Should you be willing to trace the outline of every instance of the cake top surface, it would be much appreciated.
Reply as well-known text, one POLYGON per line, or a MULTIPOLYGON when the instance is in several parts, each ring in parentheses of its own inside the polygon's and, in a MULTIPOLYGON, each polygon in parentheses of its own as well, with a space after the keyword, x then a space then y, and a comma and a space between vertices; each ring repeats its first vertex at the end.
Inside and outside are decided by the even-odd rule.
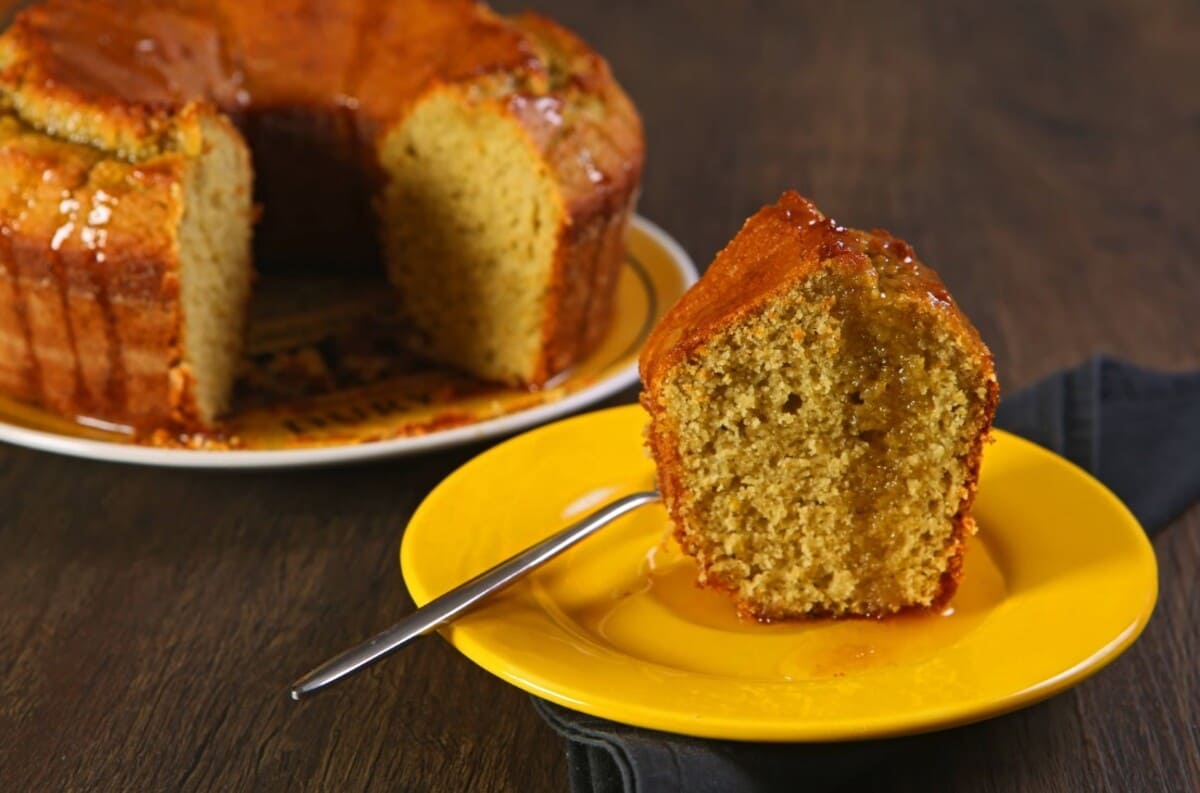
POLYGON ((173 107, 202 96, 222 105, 304 98, 334 100, 352 106, 373 72, 388 72, 388 94, 404 93, 411 84, 537 66, 536 53, 527 36, 483 6, 467 0, 406 0, 381 3, 365 0, 47 0, 20 12, 6 36, 4 65, 15 65, 19 71, 5 75, 4 83, 42 84, 73 93, 81 100, 119 99, 151 107, 173 107))
POLYGON ((910 245, 882 230, 862 231, 847 228, 822 214, 811 201, 790 190, 773 205, 766 206, 750 217, 729 244, 719 253, 701 279, 679 301, 653 331, 640 356, 641 379, 651 388, 671 367, 702 346, 711 337, 740 318, 756 312, 828 262, 854 270, 875 269, 883 293, 898 298, 917 296, 944 311, 949 321, 958 326, 961 338, 981 355, 991 358, 973 326, 957 307, 937 274, 917 259, 910 245))
POLYGON ((449 79, 536 65, 535 53, 526 36, 485 7, 466 0, 409 0, 382 2, 364 0, 47 0, 19 14, 10 34, 24 48, 35 74, 88 98, 117 97, 151 106, 178 104, 202 94, 226 101, 262 94, 263 100, 312 95, 349 101, 371 90, 371 77, 388 74, 388 92, 404 92, 405 85, 433 78, 449 79))
MULTIPOLYGON (((195 103, 208 103, 235 117, 246 111, 298 108, 325 113, 334 125, 349 123, 367 140, 402 115, 421 94, 437 86, 459 85, 482 97, 559 97, 572 91, 593 93, 608 103, 611 80, 605 63, 580 40, 532 13, 508 19, 471 0, 143 0, 46 0, 23 10, 0 38, 0 99, 28 122, 56 134, 139 158, 164 149, 182 110, 195 103)), ((527 119, 536 114, 542 128, 561 124, 561 111, 551 102, 520 110, 527 119)))

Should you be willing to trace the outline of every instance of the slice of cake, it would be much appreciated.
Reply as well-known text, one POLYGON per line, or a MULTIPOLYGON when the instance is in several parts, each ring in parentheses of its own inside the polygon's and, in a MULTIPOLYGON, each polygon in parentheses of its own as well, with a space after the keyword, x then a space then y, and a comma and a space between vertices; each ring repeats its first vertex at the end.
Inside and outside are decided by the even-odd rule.
POLYGON ((843 228, 791 191, 752 217, 653 333, 641 357, 643 403, 651 417, 647 438, 659 472, 659 484, 682 547, 699 562, 701 585, 730 591, 743 614, 763 620, 821 615, 881 615, 944 603, 956 589, 966 537, 976 530, 970 514, 984 444, 999 394, 991 354, 934 272, 919 262, 908 245, 883 231, 865 232, 843 228))

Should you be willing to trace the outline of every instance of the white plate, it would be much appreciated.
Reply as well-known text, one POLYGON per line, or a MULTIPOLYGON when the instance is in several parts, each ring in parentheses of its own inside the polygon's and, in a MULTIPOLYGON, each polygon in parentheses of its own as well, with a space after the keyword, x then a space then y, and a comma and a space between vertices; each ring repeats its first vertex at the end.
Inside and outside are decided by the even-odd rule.
MULTIPOLYGON (((462 425, 416 435, 345 443, 326 439, 315 445, 290 448, 209 450, 141 445, 118 433, 104 431, 99 425, 87 426, 68 422, 39 410, 6 401, 0 404, 0 441, 49 452, 104 461, 184 468, 280 468, 340 464, 414 454, 506 435, 567 415, 600 401, 637 382, 637 353, 654 323, 697 278, 695 266, 682 247, 656 224, 636 216, 631 225, 626 263, 618 290, 617 316, 609 336, 594 355, 551 385, 552 401, 462 425)), ((517 392, 489 396, 488 405, 499 406, 506 400, 515 401, 517 392)), ((372 429, 387 431, 387 417, 374 416, 372 429)), ((449 412, 457 406, 454 402, 438 405, 449 412)), ((475 397, 475 411, 481 397, 475 397)))

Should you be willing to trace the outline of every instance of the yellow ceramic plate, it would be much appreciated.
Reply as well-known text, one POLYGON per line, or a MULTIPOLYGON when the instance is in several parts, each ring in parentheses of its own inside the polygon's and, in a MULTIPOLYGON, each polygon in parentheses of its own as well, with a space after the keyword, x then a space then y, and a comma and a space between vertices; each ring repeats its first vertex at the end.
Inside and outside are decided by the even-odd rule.
POLYGON ((251 307, 246 356, 225 434, 234 441, 229 448, 193 448, 169 438, 173 446, 138 445, 120 428, 89 421, 74 422, 0 396, 0 440, 34 448, 95 459, 180 467, 221 468, 263 468, 338 463, 409 454, 512 433, 579 410, 637 382, 636 359, 649 330, 697 277, 692 261, 673 239, 653 223, 637 216, 631 225, 626 260, 617 285, 616 315, 609 332, 591 355, 538 391, 487 385, 407 357, 395 343, 394 299, 374 282, 292 277, 259 290, 251 307))
MULTIPOLYGON (((763 625, 740 622, 727 598, 695 587, 693 564, 663 537, 669 528, 664 510, 656 504, 630 514, 443 631, 450 642, 479 665, 524 690, 571 708, 630 724, 704 737, 776 741, 824 741, 895 735, 966 723, 1027 705, 1071 686, 1112 660, 1138 637, 1153 609, 1157 591, 1156 560, 1141 527, 1115 496, 1076 466, 1024 440, 1001 432, 987 451, 975 515, 981 530, 968 549, 961 589, 945 612, 883 620, 840 620, 763 625)), ((404 536, 400 555, 405 582, 420 605, 616 496, 653 487, 653 469, 642 448, 643 411, 630 406, 580 416, 529 432, 475 458, 440 484, 417 510, 404 536)))

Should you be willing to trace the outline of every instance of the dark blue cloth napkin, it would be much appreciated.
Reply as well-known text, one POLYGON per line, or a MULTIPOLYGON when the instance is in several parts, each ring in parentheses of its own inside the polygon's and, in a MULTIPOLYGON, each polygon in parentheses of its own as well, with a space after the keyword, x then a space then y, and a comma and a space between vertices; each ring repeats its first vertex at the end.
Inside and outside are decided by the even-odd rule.
MULTIPOLYGON (((1176 374, 1151 371, 1098 354, 1072 369, 1059 372, 1001 401, 995 425, 1033 441, 1075 462, 1107 485, 1127 504, 1151 536, 1200 499, 1200 372, 1176 374)), ((862 771, 903 750, 906 739, 837 745, 763 744, 705 740, 637 728, 581 714, 535 698, 535 707, 552 728, 567 739, 570 788, 573 793, 704 793, 722 791, 762 792, 831 790, 850 781, 862 771)))

